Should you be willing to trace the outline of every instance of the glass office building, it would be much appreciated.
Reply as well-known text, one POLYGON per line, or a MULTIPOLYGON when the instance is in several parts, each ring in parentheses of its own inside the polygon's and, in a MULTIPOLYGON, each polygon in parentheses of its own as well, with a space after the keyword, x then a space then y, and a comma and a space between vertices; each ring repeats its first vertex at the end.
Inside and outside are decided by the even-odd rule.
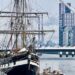
MULTIPOLYGON (((70 40, 67 40, 67 39, 73 39, 70 37, 70 35, 72 36, 70 29, 71 30, 71 27, 68 26, 72 24, 71 21, 73 21, 74 18, 72 18, 71 10, 62 3, 59 3, 59 46, 67 46, 67 45, 70 45, 72 42, 70 40), (68 20, 68 17, 70 17, 70 21, 68 20), (70 34, 69 34, 70 31, 70 34), (72 19, 71 19, 72 18, 72 19)), ((69 2, 68 5, 70 5, 71 6, 71 4, 69 2)))
POLYGON ((64 14, 63 15, 63 24, 64 28, 63 35, 63 46, 75 46, 75 14, 73 13, 66 13, 64 14))

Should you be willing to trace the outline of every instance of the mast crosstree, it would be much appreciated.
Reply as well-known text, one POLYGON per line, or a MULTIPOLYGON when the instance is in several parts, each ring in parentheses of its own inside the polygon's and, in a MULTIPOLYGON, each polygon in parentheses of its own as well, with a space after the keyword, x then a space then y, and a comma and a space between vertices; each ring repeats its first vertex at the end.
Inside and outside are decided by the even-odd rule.
POLYGON ((11 35, 7 45, 6 48, 6 49, 10 48, 11 45, 11 49, 17 49, 15 50, 25 47, 27 47, 27 40, 29 37, 30 41, 36 34, 38 36, 38 40, 40 40, 40 38, 44 39, 44 37, 45 33, 50 32, 56 32, 53 30, 44 30, 43 28, 43 17, 44 15, 48 15, 48 12, 35 12, 31 11, 28 4, 29 4, 29 0, 14 0, 14 4, 13 11, 0 11, 0 17, 3 18, 9 18, 10 20, 10 29, 8 30, 0 30, 0 34, 7 34, 5 35, 9 34, 8 35, 10 34, 11 35), (38 20, 38 24, 37 25, 39 26, 35 26, 38 28, 34 29, 33 28, 32 19, 37 19, 38 20), (40 22, 41 20, 42 22, 40 22))

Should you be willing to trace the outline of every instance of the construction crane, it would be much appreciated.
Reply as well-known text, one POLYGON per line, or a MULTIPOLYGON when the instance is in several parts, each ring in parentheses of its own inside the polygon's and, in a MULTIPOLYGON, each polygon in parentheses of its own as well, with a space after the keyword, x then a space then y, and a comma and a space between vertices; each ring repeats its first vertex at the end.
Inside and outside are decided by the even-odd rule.
POLYGON ((70 6, 62 0, 58 0, 61 2, 59 3, 62 3, 72 11, 75 13, 75 9, 71 6, 70 6))

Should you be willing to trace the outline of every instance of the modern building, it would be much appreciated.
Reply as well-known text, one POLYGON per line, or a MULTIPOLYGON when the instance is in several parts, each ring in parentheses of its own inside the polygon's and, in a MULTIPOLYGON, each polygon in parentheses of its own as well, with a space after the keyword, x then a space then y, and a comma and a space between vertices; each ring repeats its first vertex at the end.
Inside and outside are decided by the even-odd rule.
POLYGON ((59 46, 63 46, 63 22, 62 18, 63 20, 62 16, 65 12, 64 8, 65 10, 65 6, 61 3, 59 5, 59 46))
POLYGON ((63 46, 75 46, 75 40, 74 42, 75 34, 75 14, 73 13, 65 13, 63 16, 63 23, 64 27, 63 36, 64 40, 63 38, 63 46))
MULTIPOLYGON (((71 10, 62 3, 60 3, 59 6, 59 46, 75 46, 75 40, 74 42, 75 38, 75 14, 71 12, 71 10)), ((71 6, 71 3, 69 3, 67 4, 71 6)))

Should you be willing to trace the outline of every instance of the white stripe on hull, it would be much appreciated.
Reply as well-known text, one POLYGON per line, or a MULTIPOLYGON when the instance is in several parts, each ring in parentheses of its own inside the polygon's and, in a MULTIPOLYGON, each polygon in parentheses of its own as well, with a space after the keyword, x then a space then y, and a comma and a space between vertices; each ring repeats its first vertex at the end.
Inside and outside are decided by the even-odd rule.
MULTIPOLYGON (((19 60, 21 61, 16 61, 14 65, 14 62, 7 64, 2 65, 1 64, 0 69, 9 68, 10 68, 22 65, 27 64, 28 64, 28 60, 19 60)), ((38 67, 40 66, 36 63, 31 61, 30 61, 30 64, 38 67)))

